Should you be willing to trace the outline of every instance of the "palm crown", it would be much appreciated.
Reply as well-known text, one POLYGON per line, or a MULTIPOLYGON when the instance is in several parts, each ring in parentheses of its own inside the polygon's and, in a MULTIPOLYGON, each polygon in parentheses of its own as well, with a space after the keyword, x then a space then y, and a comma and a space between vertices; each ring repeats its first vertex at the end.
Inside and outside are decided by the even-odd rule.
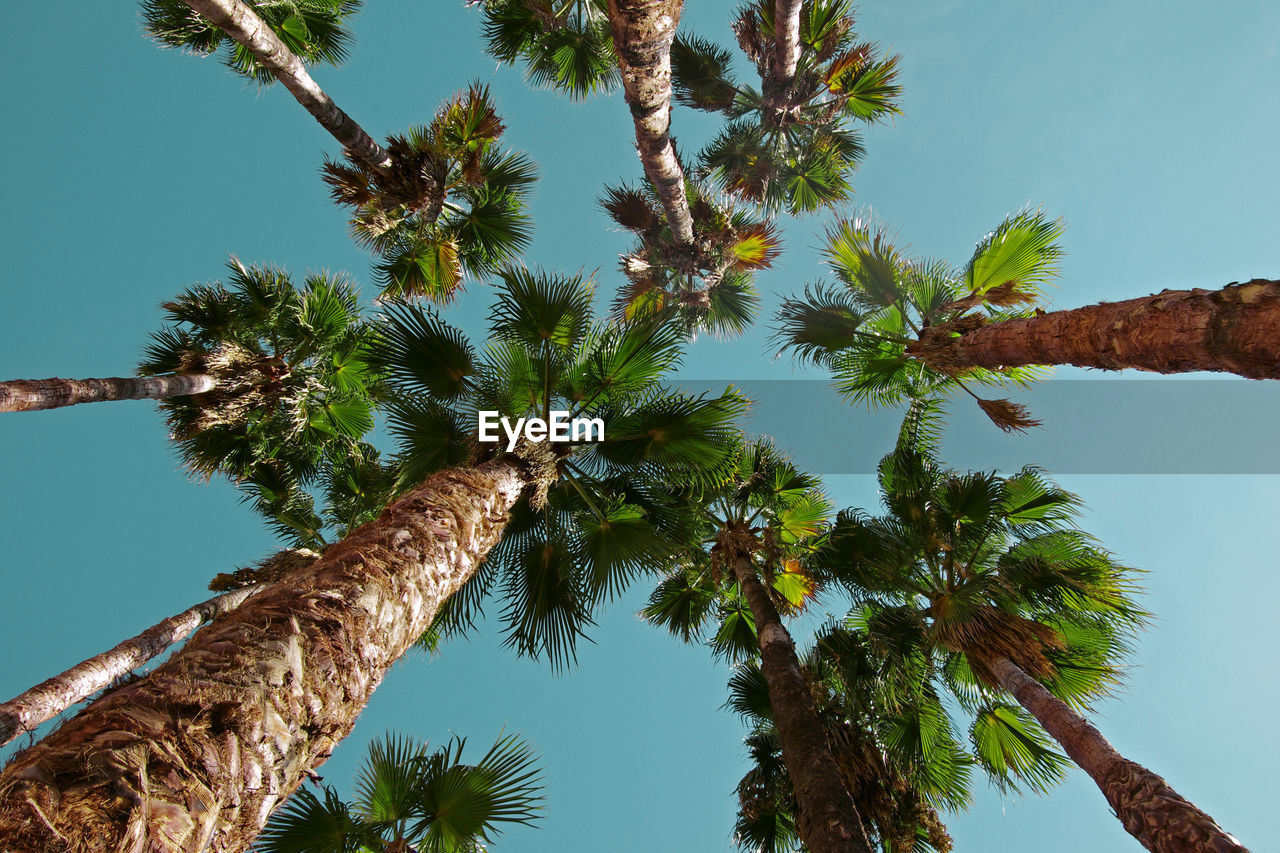
MULTIPOLYGON (((361 8, 361 0, 245 0, 249 6, 295 55, 308 65, 321 62, 336 65, 346 60, 353 38, 343 25, 361 8)), ((141 9, 146 31, 163 45, 206 55, 221 51, 223 63, 237 73, 254 79, 263 86, 276 82, 273 73, 261 65, 249 50, 235 41, 180 0, 144 0, 141 9)))
POLYGON ((685 181, 694 227, 693 246, 681 246, 675 241, 665 211, 651 185, 646 182, 641 189, 608 186, 600 202, 615 222, 635 235, 638 242, 621 259, 621 268, 629 283, 620 291, 615 305, 622 317, 641 317, 665 314, 690 336, 701 330, 723 335, 741 334, 752 323, 759 300, 754 285, 755 271, 770 267, 781 250, 780 238, 773 224, 722 202, 711 188, 692 181, 685 181))
POLYGON ((355 780, 355 800, 345 803, 332 788, 324 787, 320 795, 301 787, 269 822, 254 847, 266 853, 407 853, 481 853, 506 824, 534 825, 540 809, 540 775, 534 751, 515 736, 502 737, 474 764, 462 763, 465 739, 455 737, 436 751, 411 738, 389 735, 372 743, 355 780))
POLYGON ((527 79, 536 85, 565 91, 572 99, 580 100, 595 92, 615 89, 620 80, 607 13, 607 0, 569 0, 563 3, 552 0, 471 0, 470 5, 483 5, 485 41, 488 52, 501 61, 508 63, 525 62, 527 79))
POLYGON ((888 406, 907 399, 930 397, 958 388, 974 396, 985 413, 1003 430, 1022 429, 1039 424, 1017 403, 979 398, 966 384, 1023 384, 1046 375, 1042 367, 952 370, 914 358, 912 346, 924 334, 955 334, 986 322, 1029 315, 1058 270, 1062 224, 1039 213, 1023 212, 1009 217, 979 243, 967 265, 958 269, 940 261, 907 259, 884 231, 865 219, 843 220, 827 231, 823 255, 836 278, 836 284, 820 283, 805 289, 804 299, 788 298, 779 311, 776 339, 783 349, 831 370, 838 390, 855 401, 888 406))
POLYGON ((465 274, 485 274, 512 260, 529 244, 531 226, 523 203, 537 173, 533 162, 521 152, 502 152, 498 148, 504 129, 487 86, 476 85, 443 104, 429 124, 390 138, 387 146, 392 162, 389 172, 378 171, 359 159, 348 157, 345 162, 327 161, 322 172, 336 202, 352 209, 351 229, 356 238, 383 257, 377 269, 384 297, 423 297, 446 303, 461 285, 465 274))
POLYGON ((811 565, 820 577, 845 583, 857 603, 848 623, 882 662, 880 675, 891 711, 910 706, 892 742, 932 756, 929 771, 938 778, 966 773, 971 760, 957 737, 942 698, 947 693, 971 718, 972 757, 999 786, 1043 790, 1060 780, 1066 762, 1034 719, 1006 699, 990 670, 993 661, 1008 658, 1068 704, 1080 708, 1113 688, 1132 633, 1146 616, 1133 602, 1129 572, 1087 535, 1071 525, 1079 513, 1079 500, 1030 467, 1010 477, 947 470, 933 458, 935 409, 919 403, 912 408, 897 449, 880 464, 879 477, 885 514, 876 518, 854 510, 841 513, 811 565))
POLYGON ((882 57, 873 44, 857 41, 848 0, 811 0, 802 5, 800 17, 800 59, 793 79, 777 80, 774 61, 776 45, 774 0, 756 0, 740 8, 733 26, 739 45, 761 76, 760 91, 738 82, 732 71, 732 53, 701 37, 678 37, 672 48, 673 91, 678 101, 694 108, 724 115, 729 122, 700 155, 704 170, 730 193, 771 210, 786 209, 795 215, 846 200, 853 194, 850 179, 864 153, 858 133, 848 125, 853 121, 869 122, 895 114, 900 88, 896 82, 898 56, 882 57))
POLYGON ((814 581, 803 572, 799 557, 811 549, 831 510, 816 478, 797 470, 784 455, 764 439, 748 442, 739 438, 734 465, 725 480, 689 499, 692 537, 684 543, 679 559, 652 594, 641 615, 688 642, 700 636, 712 625, 710 644, 718 655, 737 662, 759 655, 754 617, 732 574, 722 564, 719 542, 725 534, 740 533, 755 538, 759 547, 754 550, 755 569, 766 579, 780 613, 797 614, 815 592, 814 581))
POLYGON ((170 325, 155 333, 138 368, 139 374, 208 373, 216 379, 215 389, 205 394, 166 398, 159 401, 182 459, 190 470, 206 477, 222 472, 236 479, 307 480, 316 473, 325 455, 345 453, 373 424, 373 377, 366 361, 368 326, 362 321, 356 289, 345 276, 311 275, 299 289, 282 269, 265 266, 246 266, 232 257, 227 282, 193 286, 163 306, 170 325))
POLYGON ((731 462, 732 420, 745 408, 745 400, 731 390, 713 399, 669 392, 659 379, 678 363, 681 353, 679 332, 657 321, 607 324, 592 320, 592 282, 523 268, 505 270, 497 286, 487 346, 478 353, 462 334, 426 308, 402 305, 387 310, 374 360, 387 374, 396 397, 388 421, 401 446, 397 459, 402 484, 416 483, 432 471, 505 453, 505 443, 478 443, 475 428, 481 411, 497 412, 513 423, 526 416, 547 419, 556 411, 604 421, 603 442, 582 434, 564 443, 546 444, 537 464, 549 470, 554 482, 545 493, 517 503, 505 533, 472 580, 448 604, 442 625, 445 632, 468 625, 488 591, 500 590, 508 645, 525 654, 546 654, 557 666, 570 658, 595 605, 618 591, 637 574, 658 569, 671 557, 671 542, 687 524, 681 506, 654 484, 715 482, 731 462))

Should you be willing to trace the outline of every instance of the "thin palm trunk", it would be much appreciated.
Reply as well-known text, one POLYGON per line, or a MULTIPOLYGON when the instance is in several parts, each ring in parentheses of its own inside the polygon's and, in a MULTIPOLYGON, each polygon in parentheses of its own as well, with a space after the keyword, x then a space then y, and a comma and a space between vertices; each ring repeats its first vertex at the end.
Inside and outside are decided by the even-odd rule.
POLYGON ((216 384, 214 377, 203 374, 166 374, 146 377, 122 377, 87 379, 72 379, 14 380, 0 383, 0 412, 44 410, 91 402, 159 398, 200 394, 213 390, 216 384))
POLYGON ((978 367, 991 369, 1036 364, 1066 364, 1112 370, 1130 368, 1165 373, 1200 371, 1228 372, 1255 379, 1280 379, 1280 281, 1258 279, 1217 290, 1168 290, 1152 296, 990 323, 956 337, 946 324, 926 330, 920 340, 908 346, 907 353, 946 373, 978 367))
POLYGON ((745 530, 731 529, 721 533, 719 550, 735 577, 753 615, 761 653, 761 669, 766 679, 775 725, 798 804, 797 826, 807 848, 815 853, 872 853, 861 818, 843 781, 802 672, 793 642, 758 576, 751 557, 756 540, 745 530))
POLYGON ((352 155, 378 171, 385 171, 391 168, 391 157, 364 129, 334 103, 310 76, 302 62, 249 6, 239 0, 183 0, 183 2, 252 53, 259 63, 273 74, 308 112, 352 155))
POLYGON ((802 0, 776 0, 774 25, 775 33, 773 59, 763 87, 763 113, 770 120, 779 125, 783 123, 784 113, 789 101, 788 95, 796 74, 801 51, 800 34, 801 13, 803 4, 802 0))
POLYGON ((107 687, 188 636, 203 623, 236 608, 262 587, 250 586, 217 596, 164 620, 109 650, 86 660, 26 691, 13 699, 0 704, 0 746, 60 714, 76 703, 107 687))
POLYGON ((609 0, 608 14, 623 81, 625 96, 633 118, 638 150, 646 174, 655 187, 664 207, 676 244, 692 247, 694 237, 692 217, 684 186, 685 176, 670 136, 671 90, 670 48, 680 17, 683 0, 609 0))
POLYGON ((1175 792, 1160 776, 1119 754, 1096 728, 1007 658, 997 658, 987 663, 991 671, 1010 694, 1039 721, 1044 728, 1064 749, 1069 757, 1095 781, 1127 831, 1154 853, 1186 853, 1191 850, 1212 853, 1247 853, 1246 848, 1218 826, 1213 819, 1175 792))
POLYGON ((0 850, 144 851, 155 853, 246 850, 273 810, 313 772, 348 733, 386 671, 428 628, 444 601, 467 581, 500 537, 511 508, 532 479, 525 464, 507 458, 435 474, 306 567, 290 573, 198 632, 179 652, 152 673, 104 695, 56 731, 15 758, 0 774, 0 850))

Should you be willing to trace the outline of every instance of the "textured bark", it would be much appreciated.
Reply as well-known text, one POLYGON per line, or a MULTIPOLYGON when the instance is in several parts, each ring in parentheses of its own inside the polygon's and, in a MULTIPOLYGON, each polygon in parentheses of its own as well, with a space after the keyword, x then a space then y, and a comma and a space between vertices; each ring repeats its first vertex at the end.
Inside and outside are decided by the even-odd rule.
POLYGON ((772 69, 777 82, 784 86, 789 86, 796 73, 801 51, 800 38, 800 28, 802 0, 777 0, 775 8, 775 52, 772 69))
POLYGON ((722 558, 733 572, 755 619, 761 655, 761 668, 766 680, 775 724, 798 805, 796 824, 807 849, 816 853, 872 853, 863 824, 851 795, 845 786, 800 667, 795 647, 757 573, 751 557, 754 539, 748 531, 732 529, 721 534, 719 546, 722 558))
POLYGON ((252 9, 240 0, 183 0, 183 2, 252 53, 254 57, 276 77, 304 108, 352 155, 379 172, 391 167, 391 157, 365 130, 338 107, 310 76, 304 64, 256 14, 252 9))
POLYGON ((89 402, 157 398, 198 394, 213 390, 216 381, 211 377, 203 374, 169 374, 157 376, 84 379, 72 379, 14 380, 0 383, 0 412, 45 410, 89 402))
POLYGON ((1247 849, 1216 824, 1213 819, 1175 792, 1160 776, 1119 754, 1095 727, 1005 657, 985 662, 1005 689, 1040 722, 1043 727, 1064 749, 1069 757, 1095 781, 1127 831, 1153 853, 1248 853, 1247 849))
POLYGON ((389 506, 380 516, 329 548, 319 560, 286 576, 199 631, 177 654, 150 674, 104 695, 39 743, 19 755, 0 774, 0 849, 7 851, 67 850, 75 853, 245 851, 274 808, 321 764, 350 729, 386 671, 427 628, 443 602, 466 582, 502 533, 510 509, 531 479, 524 464, 501 459, 472 468, 440 472, 389 506))
POLYGON ((670 48, 680 17, 683 0, 609 0, 608 9, 615 49, 622 74, 625 96, 633 118, 638 150, 646 175, 655 186, 664 207, 676 244, 691 247, 694 238, 692 217, 684 186, 685 177, 670 136, 671 90, 670 48))
POLYGON ((1244 284, 1232 284, 1220 290, 1167 290, 1153 296, 1042 314, 1036 317, 993 322, 953 338, 947 325, 925 330, 925 335, 907 347, 908 353, 947 373, 978 367, 994 369, 1034 364, 1066 364, 1112 370, 1130 368, 1165 373, 1200 371, 1228 372, 1255 379, 1280 379, 1280 282, 1256 279, 1244 284))
POLYGON ((247 587, 208 600, 174 616, 165 619, 138 635, 122 642, 110 650, 90 658, 49 679, 0 705, 0 746, 61 713, 76 703, 109 686, 189 635, 204 622, 236 608, 261 587, 247 587))

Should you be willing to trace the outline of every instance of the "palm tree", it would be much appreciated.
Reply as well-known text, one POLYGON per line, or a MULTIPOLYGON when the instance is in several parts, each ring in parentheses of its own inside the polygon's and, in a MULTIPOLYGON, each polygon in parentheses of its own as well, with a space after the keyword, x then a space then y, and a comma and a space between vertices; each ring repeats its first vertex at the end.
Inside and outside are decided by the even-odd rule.
POLYGON ((1005 431, 1039 425, 1022 406, 1003 399, 981 399, 969 385, 1024 385, 1045 375, 1044 367, 1013 366, 957 371, 941 370, 910 356, 906 349, 929 329, 964 316, 977 323, 971 308, 982 307, 994 320, 1033 313, 1027 306, 1040 298, 1041 288, 1056 276, 1061 250, 1057 243, 1063 227, 1040 214, 1024 212, 1010 217, 978 245, 969 263, 961 271, 933 259, 906 260, 883 229, 864 219, 842 220, 828 230, 822 253, 837 281, 833 286, 821 282, 805 290, 804 299, 786 299, 779 310, 776 338, 782 349, 831 370, 838 390, 852 400, 882 407, 906 400, 932 397, 957 388, 973 396, 988 417, 1005 431))
POLYGON ((526 66, 526 78, 536 85, 565 91, 573 100, 581 100, 594 93, 612 91, 619 82, 618 60, 614 52, 607 0, 574 0, 558 3, 553 0, 470 0, 469 5, 481 5, 484 16, 484 32, 487 51, 502 62, 513 63, 522 60, 526 66))
POLYGON ((844 202, 852 196, 851 176, 865 153, 858 135, 849 125, 853 122, 872 122, 897 114, 901 88, 896 81, 899 56, 881 56, 873 44, 858 41, 848 0, 755 0, 740 8, 733 26, 739 45, 760 75, 760 90, 739 83, 732 72, 733 54, 700 37, 678 38, 672 48, 675 98, 693 108, 724 115, 728 125, 701 153, 702 168, 730 193, 772 211, 787 208, 793 215, 844 202))
MULTIPOLYGON (((307 65, 325 63, 337 66, 347 59, 353 37, 345 25, 362 7, 360 0, 247 0, 250 6, 274 35, 307 65)), ((145 31, 161 44, 201 55, 219 53, 223 64, 237 74, 254 80, 264 87, 276 81, 274 74, 249 51, 181 0, 142 0, 141 10, 145 31)))
POLYGON ((110 394, 86 398, 80 389, 131 385, 148 392, 133 398, 165 394, 159 398, 174 441, 188 470, 206 477, 220 472, 240 480, 270 468, 285 476, 307 478, 325 454, 356 440, 373 426, 372 376, 365 359, 368 331, 361 317, 357 293, 351 281, 342 275, 312 275, 300 289, 282 269, 266 266, 247 266, 232 257, 227 282, 193 286, 163 305, 168 325, 153 335, 134 380, 47 380, 0 383, 0 399, 9 401, 0 411, 42 409, 120 397, 110 394))
POLYGON ((694 222, 685 190, 685 173, 670 135, 671 91, 671 46, 679 21, 683 0, 608 0, 608 15, 626 99, 633 117, 637 147, 645 173, 661 201, 676 246, 692 247, 694 240, 694 222))
MULTIPOLYGON (((957 808, 969 802, 969 777, 947 761, 906 751, 918 744, 897 737, 904 703, 882 677, 880 664, 861 637, 839 626, 828 625, 802 659, 802 671, 810 689, 842 779, 862 815, 867 836, 885 853, 902 853, 951 850, 951 839, 938 815, 937 808, 957 808)), ((804 848, 796 829, 798 801, 784 760, 763 673, 755 661, 739 663, 730 681, 730 697, 726 706, 740 714, 752 728, 746 739, 751 766, 738 785, 739 811, 734 835, 741 848, 762 853, 789 853, 804 848)))
POLYGON ((1042 213, 1025 211, 1009 217, 979 242, 972 257, 962 269, 931 259, 907 260, 883 229, 864 219, 845 220, 828 230, 823 253, 838 282, 807 287, 803 299, 788 298, 780 309, 776 338, 782 348, 832 371, 839 391, 854 400, 882 406, 958 388, 974 397, 987 415, 1006 431, 1039 425, 1023 407, 1004 399, 979 399, 969 385, 1023 384, 1047 374, 1043 365, 1068 364, 1106 369, 1139 369, 1167 373, 1203 370, 1229 371, 1252 378, 1280 378, 1280 337, 1271 332, 1280 326, 1280 283, 1256 280, 1215 291, 1166 291, 1150 297, 1048 313, 1038 306, 1044 301, 1043 288, 1057 276, 1062 222, 1048 220, 1042 213))
POLYGON ((441 105, 430 123, 387 140, 393 163, 389 174, 348 155, 346 163, 327 160, 322 172, 336 202, 352 209, 352 231, 357 240, 375 250, 384 258, 377 268, 384 297, 424 296, 436 302, 450 301, 467 273, 482 276, 515 259, 530 241, 530 224, 524 201, 536 177, 536 167, 524 153, 498 151, 504 129, 487 86, 474 85, 441 105))
MULTIPOLYGON (((886 514, 875 518, 856 511, 842 512, 814 563, 817 573, 841 578, 863 605, 851 618, 873 647, 894 651, 904 670, 931 669, 966 709, 976 712, 973 734, 979 760, 1017 769, 1014 760, 1030 761, 1032 782, 1051 782, 1058 769, 1040 730, 1041 726, 1096 783, 1127 830, 1152 852, 1246 849, 1149 769, 1121 756, 1080 713, 1090 700, 1109 694, 1130 635, 1146 616, 1132 603, 1130 573, 1074 525, 1080 502, 1030 467, 1010 477, 945 470, 932 457, 927 417, 915 417, 898 449, 882 463, 879 476, 886 514), (1022 717, 1003 697, 1011 695, 1036 723, 1022 717), (1019 739, 1028 751, 1020 757, 1008 751, 1019 739)), ((939 704, 934 716, 946 716, 939 704)))
POLYGON ((660 325, 606 326, 590 322, 591 286, 578 279, 511 269, 498 290, 487 351, 478 356, 462 335, 425 309, 404 306, 390 313, 377 354, 398 393, 390 424, 400 438, 399 470, 403 492, 379 516, 325 549, 319 559, 288 571, 231 613, 213 621, 155 671, 106 694, 12 761, 0 775, 0 846, 24 850, 56 845, 111 850, 130 839, 176 851, 245 850, 270 813, 347 734, 387 669, 436 622, 444 602, 465 586, 474 601, 502 576, 511 645, 562 661, 591 614, 576 596, 595 590, 600 597, 654 563, 670 513, 629 482, 632 475, 683 482, 713 479, 730 459, 722 443, 744 402, 735 393, 707 399, 665 393, 658 378, 679 359, 679 337, 660 325), (511 447, 477 442, 468 411, 495 410, 510 416, 545 415, 558 404, 608 423, 606 441, 557 444, 525 440, 511 447), (506 533, 503 549, 485 560, 506 533))
POLYGON ((390 172, 393 157, 327 95, 309 74, 303 60, 291 47, 299 49, 305 58, 337 62, 343 58, 350 39, 340 27, 345 17, 355 11, 358 4, 333 0, 296 0, 287 4, 256 1, 252 7, 241 0, 180 0, 194 15, 182 10, 174 0, 144 0, 144 20, 150 33, 162 44, 204 53, 213 52, 222 42, 222 33, 240 46, 231 55, 233 67, 262 81, 269 76, 279 80, 301 105, 341 144, 346 152, 375 171, 390 172), (265 21, 254 9, 260 9, 268 16, 265 21))
POLYGON ((540 775, 533 750, 514 736, 500 737, 474 765, 461 762, 466 740, 455 736, 442 747, 430 752, 427 744, 389 734, 369 745, 367 756, 355 779, 355 801, 345 803, 332 788, 324 787, 321 796, 303 787, 270 820, 256 847, 264 853, 346 853, 356 849, 373 853, 480 853, 500 833, 502 824, 535 825, 540 807, 540 775))
POLYGON ((600 202, 614 221, 637 236, 636 244, 621 259, 621 269, 628 281, 614 303, 621 317, 638 317, 665 314, 691 337, 701 330, 724 336, 742 334, 753 321, 759 300, 754 284, 755 271, 769 268, 781 250, 780 238, 773 223, 722 203, 708 187, 689 181, 685 188, 694 212, 694 253, 675 243, 665 212, 652 188, 608 187, 600 202))
POLYGON ((708 597, 714 596, 723 570, 732 580, 736 593, 721 605, 722 617, 715 644, 722 652, 737 656, 757 647, 783 757, 793 780, 799 808, 798 829, 807 846, 816 852, 870 849, 862 820, 848 790, 844 787, 800 666, 793 641, 782 622, 778 606, 794 612, 813 591, 793 557, 821 528, 829 507, 814 478, 800 473, 768 443, 756 442, 742 447, 736 469, 720 487, 699 496, 700 544, 686 552, 684 564, 657 589, 643 615, 689 639, 710 614, 708 597), (771 596, 760 575, 782 590, 771 596))

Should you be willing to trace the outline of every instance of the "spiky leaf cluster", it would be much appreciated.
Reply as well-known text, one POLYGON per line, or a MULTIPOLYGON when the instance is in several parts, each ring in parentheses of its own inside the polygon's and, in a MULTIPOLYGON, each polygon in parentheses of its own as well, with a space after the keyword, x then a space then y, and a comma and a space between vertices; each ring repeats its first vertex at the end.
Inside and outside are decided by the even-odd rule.
MULTIPOLYGON (((354 39, 345 27, 348 21, 362 6, 361 0, 244 0, 289 49, 307 65, 322 63, 337 65, 345 61, 354 39)), ((221 60, 228 68, 265 86, 275 81, 274 74, 260 64, 253 54, 180 0, 142 0, 141 13, 146 31, 162 45, 186 50, 199 55, 221 53, 221 60)))
POLYGON ((907 258, 884 229, 863 218, 843 220, 828 229, 822 254, 835 277, 835 284, 821 282, 805 288, 804 297, 786 299, 779 312, 776 339, 782 350, 831 370, 840 392, 855 401, 883 407, 907 400, 936 396, 958 389, 973 395, 990 419, 1007 432, 1039 425, 1022 406, 1003 399, 982 400, 967 385, 1024 385, 1045 375, 1045 369, 1033 366, 990 370, 979 368, 952 370, 921 350, 922 342, 938 336, 955 337, 989 322, 1030 315, 1043 297, 1043 287, 1057 275, 1062 225, 1038 212, 1024 211, 1009 217, 978 244, 970 261, 960 269, 936 260, 907 258))
POLYGON ((802 557, 817 546, 832 509, 816 478, 797 470, 787 457, 766 440, 748 441, 739 436, 732 468, 721 482, 694 495, 682 489, 668 490, 688 506, 691 536, 683 542, 671 569, 655 589, 641 615, 687 642, 706 640, 718 657, 733 661, 749 660, 759 654, 755 619, 737 583, 732 567, 725 565, 722 540, 726 534, 743 534, 755 542, 751 551, 752 569, 760 574, 780 614, 798 614, 819 592, 814 580, 804 569, 802 557))
POLYGON ((548 418, 553 411, 604 422, 603 442, 579 430, 570 441, 552 444, 556 480, 544 495, 524 499, 514 510, 503 537, 473 579, 449 603, 441 622, 452 631, 467 626, 490 591, 500 595, 507 643, 523 654, 545 655, 557 666, 572 658, 576 641, 591 623, 591 610, 637 576, 666 566, 687 522, 680 506, 661 486, 674 483, 711 485, 721 480, 732 461, 733 422, 747 402, 732 390, 716 397, 699 397, 667 391, 660 380, 681 358, 680 333, 661 322, 600 323, 592 315, 594 288, 590 280, 520 268, 505 270, 496 286, 487 345, 480 350, 431 310, 407 304, 387 309, 375 360, 396 392, 388 423, 401 444, 398 459, 402 482, 415 483, 437 469, 505 454, 508 440, 500 429, 496 443, 477 442, 478 412, 497 412, 512 424, 525 417, 548 418))
MULTIPOLYGON (((970 800, 968 763, 946 751, 923 752, 934 743, 901 738, 902 721, 920 713, 908 703, 887 700, 880 678, 880 666, 863 638, 832 624, 818 634, 815 644, 802 656, 802 668, 843 782, 856 803, 869 837, 884 850, 949 851, 953 845, 936 810, 960 808, 970 800)), ((787 853, 804 849, 796 828, 797 801, 773 719, 767 684, 757 663, 739 664, 729 682, 730 696, 725 707, 738 713, 751 728, 745 740, 751 766, 738 785, 739 810, 734 835, 740 848, 765 853, 787 853)))
POLYGON ((972 758, 1002 787, 1043 791, 1061 779, 1065 762, 1035 721, 1005 695, 990 670, 990 663, 1007 658, 1071 706, 1081 708, 1115 688, 1132 636, 1147 615, 1133 601, 1132 573, 1075 526, 1080 502, 1032 467, 1010 476, 947 470, 934 456, 936 434, 919 404, 906 423, 897 449, 880 464, 879 477, 884 514, 875 517, 859 511, 842 512, 810 564, 824 581, 843 583, 857 602, 847 624, 876 656, 887 701, 913 702, 923 710, 901 728, 902 743, 932 737, 934 750, 959 743, 943 697, 971 717, 972 758))
POLYGON ((901 87, 897 83, 899 56, 883 56, 874 44, 860 41, 854 30, 849 0, 811 0, 803 4, 800 20, 800 59, 794 79, 779 80, 774 63, 777 46, 774 0, 756 0, 740 8, 733 26, 739 46, 760 74, 759 90, 737 80, 732 69, 732 53, 699 37, 678 36, 672 48, 673 91, 676 100, 693 108, 723 115, 727 122, 719 135, 701 152, 702 169, 727 192, 772 211, 785 209, 796 215, 839 204, 852 196, 851 178, 865 152, 854 124, 871 122, 896 114, 901 87))
POLYGON ((511 64, 524 63, 527 79, 535 85, 565 92, 574 100, 581 100, 596 92, 607 92, 616 88, 620 80, 607 13, 607 0, 574 0, 558 3, 553 0, 480 0, 469 5, 481 5, 484 18, 483 28, 487 51, 500 61, 511 64))
POLYGON ((355 286, 345 277, 325 274, 308 276, 299 288, 283 270, 268 266, 246 266, 232 257, 226 283, 195 285, 162 306, 169 325, 155 334, 138 369, 139 374, 196 373, 211 375, 217 387, 204 394, 165 398, 159 402, 180 455, 190 471, 205 478, 219 472, 236 480, 275 484, 284 489, 315 478, 325 457, 344 456, 373 425, 373 394, 377 383, 367 361, 368 328, 362 318, 355 286))
POLYGON ((424 297, 437 302, 449 302, 467 276, 484 275, 515 259, 529 243, 532 228, 524 203, 537 174, 535 164, 523 153, 499 150, 504 129, 487 86, 476 84, 443 104, 428 125, 411 127, 406 134, 390 136, 386 145, 393 161, 389 171, 378 171, 357 158, 325 162, 323 176, 336 202, 352 209, 351 228, 356 239, 382 256, 376 270, 384 297, 424 297))
POLYGON ((475 764, 462 762, 466 739, 455 737, 434 751, 424 742, 390 734, 370 744, 368 754, 355 777, 355 800, 345 801, 328 785, 318 794, 305 787, 299 789, 270 820, 254 846, 266 853, 352 853, 356 851, 419 851, 423 853, 482 853, 507 824, 534 826, 541 808, 541 774, 533 749, 514 735, 499 738, 475 764))
POLYGON ((615 307, 620 317, 631 318, 664 315, 673 319, 690 335, 702 330, 726 336, 740 334, 752 323, 759 300, 754 283, 755 271, 769 268, 781 250, 780 237, 773 223, 722 202, 708 187, 687 180, 686 189, 694 224, 694 243, 685 247, 675 241, 663 207, 650 183, 639 188, 607 187, 600 203, 615 222, 638 237, 633 249, 621 257, 621 268, 629 283, 618 294, 615 307))

